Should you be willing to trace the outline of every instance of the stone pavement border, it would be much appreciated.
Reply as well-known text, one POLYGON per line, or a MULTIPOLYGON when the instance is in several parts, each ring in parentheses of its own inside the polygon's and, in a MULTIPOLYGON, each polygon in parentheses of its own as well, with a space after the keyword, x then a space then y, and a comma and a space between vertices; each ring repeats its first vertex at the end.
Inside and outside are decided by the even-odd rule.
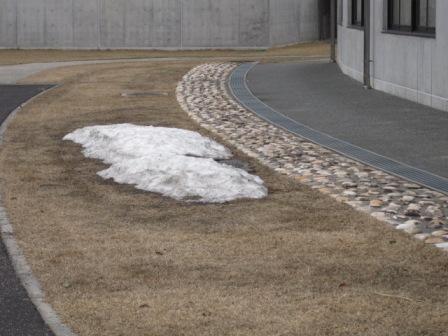
POLYGON ((177 98, 183 109, 203 127, 217 134, 246 154, 253 157, 278 172, 289 176, 336 199, 408 233, 419 239, 448 251, 448 196, 376 169, 336 153, 270 124, 242 106, 231 97, 227 86, 230 75, 238 65, 234 63, 212 63, 198 66, 185 75, 177 88, 177 98))

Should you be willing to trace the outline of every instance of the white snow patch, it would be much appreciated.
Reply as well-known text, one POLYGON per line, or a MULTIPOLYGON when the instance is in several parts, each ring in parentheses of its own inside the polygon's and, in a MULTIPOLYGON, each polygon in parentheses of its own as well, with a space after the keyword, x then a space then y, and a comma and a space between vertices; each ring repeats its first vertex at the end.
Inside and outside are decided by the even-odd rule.
POLYGON ((111 178, 118 183, 134 185, 138 189, 158 193, 179 200, 192 200, 200 202, 221 203, 237 199, 248 198, 259 199, 267 196, 267 190, 261 178, 250 174, 243 170, 214 161, 219 160, 230 159, 233 155, 228 149, 218 143, 195 132, 180 129, 145 126, 139 126, 131 124, 119 124, 115 125, 93 126, 79 129, 65 136, 63 140, 70 140, 83 146, 83 154, 89 158, 100 159, 112 167, 98 173, 102 178, 107 179, 111 178))

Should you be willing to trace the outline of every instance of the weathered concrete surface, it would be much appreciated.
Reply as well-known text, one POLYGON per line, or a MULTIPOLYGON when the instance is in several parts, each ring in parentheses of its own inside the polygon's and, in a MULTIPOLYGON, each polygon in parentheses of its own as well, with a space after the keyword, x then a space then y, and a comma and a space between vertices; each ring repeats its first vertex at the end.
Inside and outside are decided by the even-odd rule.
MULTIPOLYGON (((372 64, 371 68, 372 82, 374 88, 383 91, 448 112, 448 88, 446 84, 448 77, 448 22, 445 18, 448 13, 448 0, 437 0, 436 38, 432 38, 413 36, 407 36, 384 33, 384 24, 383 11, 384 1, 371 1, 372 26, 372 52, 371 56, 372 64)), ((362 80, 363 58, 363 31, 349 27, 349 0, 341 0, 342 4, 343 16, 342 25, 338 25, 338 62, 343 72, 358 80, 362 80)))
POLYGON ((311 0, 118 0, 0 0, 0 48, 35 48, 134 49, 157 49, 161 48, 178 49, 211 48, 263 48, 318 39, 317 1, 311 0))

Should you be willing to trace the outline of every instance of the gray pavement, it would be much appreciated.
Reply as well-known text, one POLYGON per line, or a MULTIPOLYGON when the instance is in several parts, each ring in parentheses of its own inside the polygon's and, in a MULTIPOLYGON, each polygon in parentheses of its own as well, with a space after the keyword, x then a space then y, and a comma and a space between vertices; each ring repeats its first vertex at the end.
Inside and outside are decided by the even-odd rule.
POLYGON ((0 241, 0 336, 48 336, 53 335, 40 316, 17 277, 11 264, 4 246, 0 241))
POLYGON ((270 64, 258 64, 248 74, 247 83, 254 95, 271 107, 292 119, 324 133, 384 156, 443 177, 448 177, 448 113, 427 107, 374 90, 365 90, 360 83, 344 75, 335 64, 324 62, 306 63, 270 64))
MULTIPOLYGON (((0 336, 49 336, 53 334, 43 320, 31 301, 16 274, 11 263, 5 247, 0 239, 0 336)), ((12 111, 32 97, 49 88, 49 86, 39 86, 35 85, 29 86, 8 86, 0 85, 0 126, 12 111)))
POLYGON ((52 85, 0 85, 0 126, 9 115, 12 112, 19 106, 38 94, 50 88, 52 85))

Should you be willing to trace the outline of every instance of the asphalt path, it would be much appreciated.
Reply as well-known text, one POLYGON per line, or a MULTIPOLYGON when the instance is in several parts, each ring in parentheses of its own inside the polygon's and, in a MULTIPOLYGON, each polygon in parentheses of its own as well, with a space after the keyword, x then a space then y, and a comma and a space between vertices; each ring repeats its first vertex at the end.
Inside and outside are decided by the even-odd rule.
MULTIPOLYGON (((0 239, 0 336, 49 336, 53 334, 43 320, 35 307, 29 298, 26 291, 17 277, 3 243, 0 239)), ((51 86, 39 85, 22 85, 18 86, 10 85, 0 85, 0 126, 5 120, 9 114, 28 100, 38 94, 48 89, 51 86)))
POLYGON ((360 83, 344 75, 339 69, 337 65, 326 62, 310 62, 304 63, 270 64, 259 64, 250 71, 247 78, 248 86, 255 96, 274 109, 296 121, 319 131, 389 158, 443 177, 448 178, 448 113, 434 109, 374 90, 365 90, 360 83))
POLYGON ((45 91, 51 87, 51 85, 0 85, 0 126, 10 114, 12 112, 18 107, 19 107, 31 98, 45 91))

